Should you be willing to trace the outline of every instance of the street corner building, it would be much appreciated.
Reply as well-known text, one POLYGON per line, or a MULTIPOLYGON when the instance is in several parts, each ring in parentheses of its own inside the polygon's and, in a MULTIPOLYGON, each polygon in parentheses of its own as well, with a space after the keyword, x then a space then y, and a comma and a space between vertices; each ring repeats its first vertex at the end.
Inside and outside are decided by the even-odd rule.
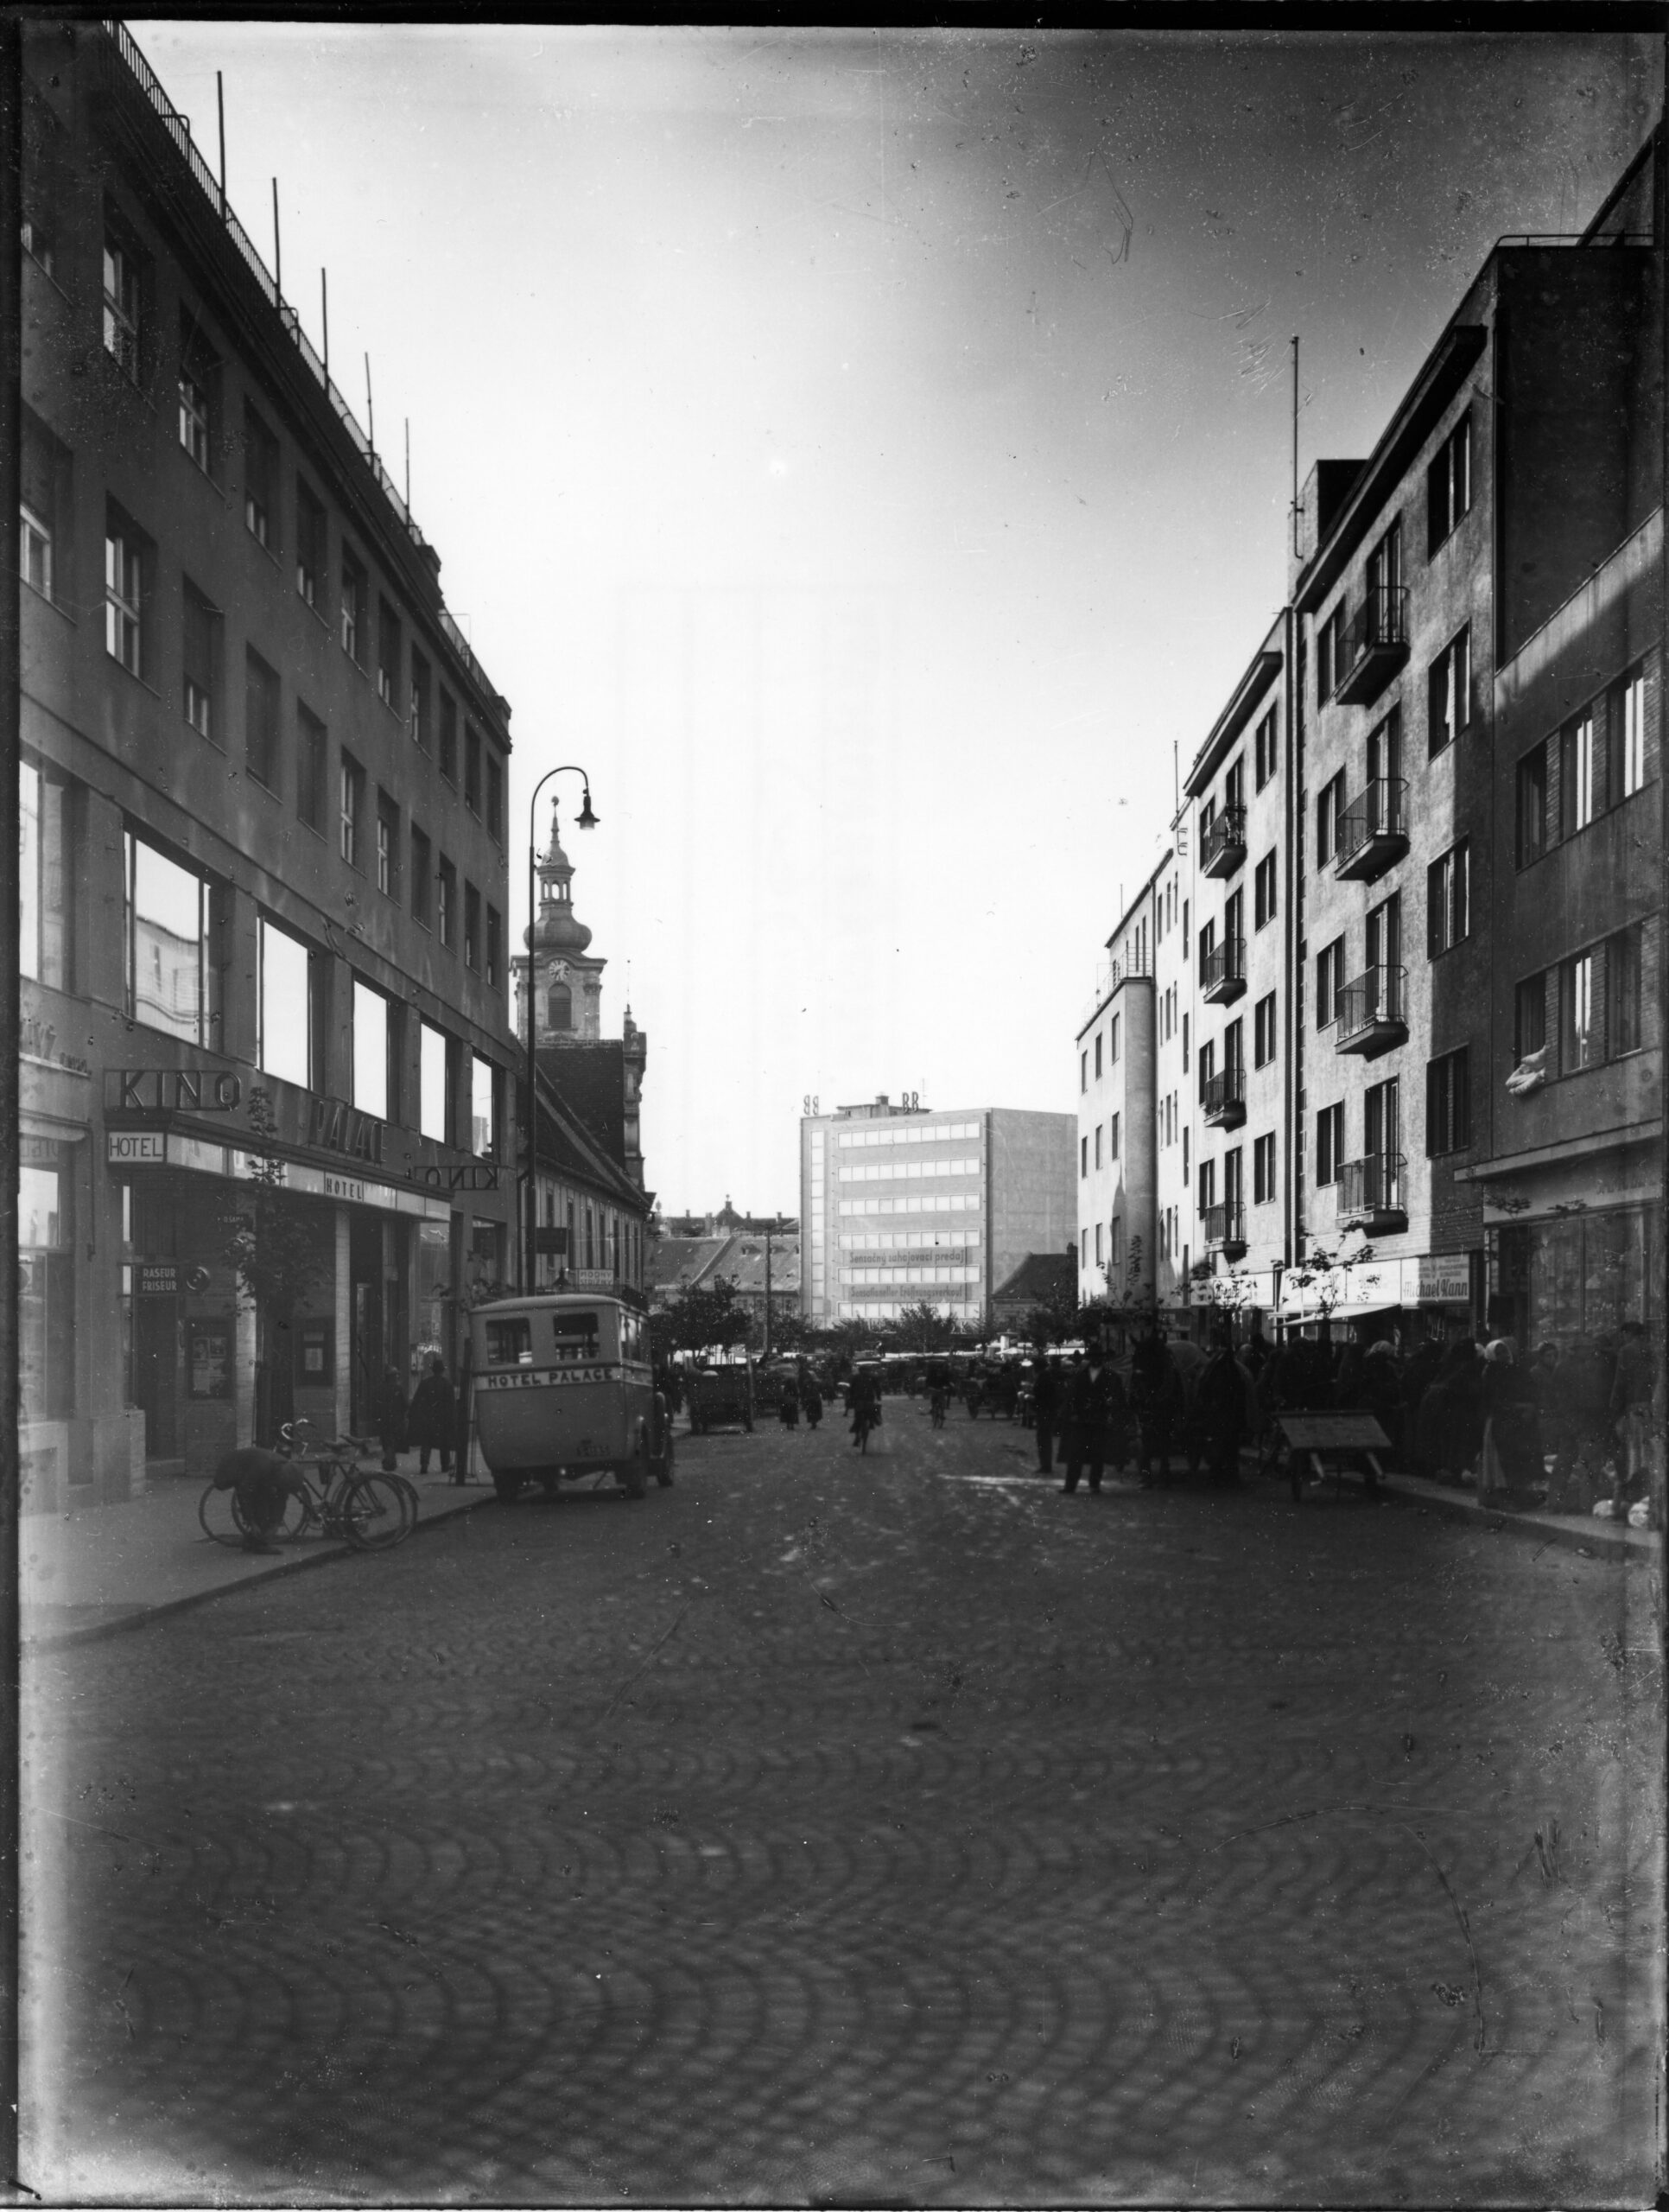
POLYGON ((987 1324, 994 1293, 1031 1254, 1064 1252, 1075 1225, 1074 1118, 1064 1114, 991 1108, 930 1111, 911 1096, 895 1105, 884 1094, 872 1102, 804 1116, 801 1123, 801 1312, 814 1326, 896 1319, 904 1307, 927 1304, 967 1329, 987 1324))
POLYGON ((510 1109, 518 1054, 508 1014, 506 787, 510 715, 441 599, 439 562, 134 41, 120 24, 60 22, 24 27, 22 563, 22 1441, 25 1510, 118 1500, 169 1474, 202 1475, 227 1447, 304 1414, 326 1433, 375 1427, 389 1369, 406 1378, 432 1352, 459 1361, 467 1302, 507 1278, 517 1211, 510 1109), (235 1263, 236 1233, 257 1198, 289 1268, 291 1294, 252 1303, 235 1263))
POLYGON ((1662 732, 1665 159, 1661 121, 1582 235, 1501 238, 1464 294, 1368 458, 1317 461, 1294 504, 1287 597, 1184 775, 1169 851, 1120 917, 1077 1034, 1080 1294, 1172 1310, 1176 1326, 1204 1327, 1226 1307, 1298 1324, 1399 1310, 1429 1330, 1513 1334, 1524 1346, 1662 1320, 1662 732))

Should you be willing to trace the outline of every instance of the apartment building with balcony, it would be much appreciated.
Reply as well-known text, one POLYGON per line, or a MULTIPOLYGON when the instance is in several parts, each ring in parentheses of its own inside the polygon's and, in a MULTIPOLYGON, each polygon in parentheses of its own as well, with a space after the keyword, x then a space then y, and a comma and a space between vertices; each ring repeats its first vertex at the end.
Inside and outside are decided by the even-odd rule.
POLYGON ((1152 961, 1159 884, 1167 879, 1173 855, 1170 851, 1136 894, 1107 940, 1106 955, 1088 1014, 1077 1034, 1077 1288, 1080 1303, 1107 1298, 1120 1305, 1152 1294, 1157 1262, 1156 1106, 1157 1023, 1152 961))
POLYGON ((1197 1131, 1193 1174, 1198 1258, 1210 1269, 1193 1287, 1196 1300, 1268 1311, 1276 1303, 1276 1270, 1290 1257, 1288 1209, 1291 1171, 1285 1138, 1290 1124, 1292 1058, 1287 1037, 1292 947, 1290 866, 1291 614, 1284 609, 1260 643, 1184 779, 1184 800, 1194 814, 1196 862, 1191 895, 1196 1005, 1191 1112, 1197 1131))
POLYGON ((1174 1317, 1186 1313, 1194 1300, 1193 1269, 1201 1252, 1193 1179, 1201 1128, 1194 1101, 1198 1065, 1195 1046, 1201 1015, 1196 965, 1190 954, 1196 893, 1194 830, 1185 809, 1171 823, 1171 852, 1152 881, 1152 901, 1155 1052, 1154 1138, 1155 1263, 1152 1278, 1154 1302, 1174 1317))
POLYGON ((302 1413, 328 1433, 373 1426, 384 1375, 435 1349, 454 1362, 471 1292, 505 1276, 516 1206, 509 1103, 517 1055, 507 1014, 505 804, 510 714, 443 603, 438 562, 131 37, 121 25, 57 20, 25 26, 22 576, 22 1442, 26 1504, 40 1510, 119 1498, 174 1473, 199 1478, 228 1446, 302 1413), (230 1257, 227 1211, 264 1160, 307 1289, 293 1306, 250 1307, 230 1257))
MULTIPOLYGON (((1297 1225, 1303 1249, 1399 1263, 1400 1303, 1459 1308, 1485 1321, 1480 1166, 1502 1112, 1496 1046, 1500 995, 1514 958, 1499 928, 1518 909, 1502 900, 1517 764, 1529 716, 1552 712, 1552 691, 1528 671, 1512 678, 1531 643, 1645 525, 1661 502, 1660 332, 1656 255, 1632 232, 1592 251, 1589 241, 1502 240, 1488 258, 1367 461, 1325 465, 1306 486, 1291 589, 1308 648, 1297 872, 1306 1014, 1298 1030, 1304 1114, 1297 1225)), ((1632 915, 1644 893, 1637 883, 1617 910, 1632 915)))

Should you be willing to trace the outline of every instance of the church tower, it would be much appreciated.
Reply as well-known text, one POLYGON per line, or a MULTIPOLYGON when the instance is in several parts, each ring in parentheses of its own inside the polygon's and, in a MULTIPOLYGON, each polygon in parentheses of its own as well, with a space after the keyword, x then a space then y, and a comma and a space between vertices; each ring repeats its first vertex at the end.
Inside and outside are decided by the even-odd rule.
MULTIPOLYGON (((536 918, 531 932, 530 957, 535 982, 536 1046, 541 1049, 600 1039, 600 995, 606 960, 587 952, 593 932, 574 916, 572 901, 573 868, 561 845, 557 804, 553 801, 550 844, 536 864, 540 887, 536 918)), ((526 1042, 528 955, 516 958, 517 1031, 526 1042)))

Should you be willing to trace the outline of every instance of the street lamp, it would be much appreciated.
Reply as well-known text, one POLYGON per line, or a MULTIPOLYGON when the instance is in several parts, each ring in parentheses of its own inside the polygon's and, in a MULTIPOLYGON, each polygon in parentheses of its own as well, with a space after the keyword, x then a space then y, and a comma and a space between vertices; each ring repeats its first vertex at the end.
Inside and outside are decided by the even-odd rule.
POLYGON ((536 809, 545 784, 559 773, 577 772, 582 776, 583 798, 577 825, 587 831, 599 825, 592 808, 587 771, 574 764, 563 764, 547 772, 540 779, 530 801, 530 838, 528 854, 528 923, 525 1008, 526 1033, 527 1134, 526 1195, 524 1212, 522 1281, 525 1293, 533 1289, 536 1205, 536 1128, 535 975, 536 841, 536 809))

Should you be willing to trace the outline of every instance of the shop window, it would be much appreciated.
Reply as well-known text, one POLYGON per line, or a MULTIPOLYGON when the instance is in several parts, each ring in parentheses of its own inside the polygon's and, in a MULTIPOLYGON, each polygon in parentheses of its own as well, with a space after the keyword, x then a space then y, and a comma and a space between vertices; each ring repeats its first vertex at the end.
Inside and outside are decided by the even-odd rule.
POLYGON ((447 1040, 445 1034, 427 1022, 421 1022, 419 1043, 419 1135, 438 1142, 445 1142, 447 1134, 447 1040))
POLYGON ((130 831, 125 834, 125 1006, 129 1019, 202 1046, 218 1043, 219 1015, 219 966, 214 957, 213 901, 209 882, 130 831))
POLYGON ((314 965, 308 947, 262 915, 257 925, 257 1063, 263 1072, 303 1088, 314 1088, 312 1046, 315 1029, 313 985, 314 965))
POLYGON ((73 1147, 26 1134, 19 1139, 17 1236, 19 1277, 19 1383, 22 1421, 67 1419, 75 1410, 74 1350, 73 1147))
POLYGON ((25 760, 19 764, 20 842, 20 913, 19 964, 22 976, 61 991, 73 988, 71 893, 75 877, 73 787, 54 773, 25 760))
POLYGON ((1610 1334, 1626 1320, 1640 1321, 1654 1340, 1661 1330, 1661 1236, 1658 1215, 1653 1210, 1628 1209, 1530 1224, 1522 1233, 1528 1282, 1529 1332, 1533 1341, 1610 1334))
POLYGON ((351 1103, 359 1110, 380 1120, 388 1119, 390 1042, 389 1004, 384 995, 355 976, 352 987, 352 1084, 351 1103))

